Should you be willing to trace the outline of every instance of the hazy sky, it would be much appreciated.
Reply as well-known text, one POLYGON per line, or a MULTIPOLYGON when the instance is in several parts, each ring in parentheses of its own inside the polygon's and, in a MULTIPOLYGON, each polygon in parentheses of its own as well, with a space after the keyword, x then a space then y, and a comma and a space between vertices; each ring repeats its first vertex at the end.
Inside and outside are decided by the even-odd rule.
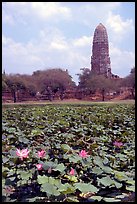
POLYGON ((2 5, 2 70, 5 70, 7 74, 12 73, 31 74, 37 70, 41 70, 49 68, 57 68, 68 69, 69 74, 72 76, 74 81, 77 82, 78 78, 77 74, 81 73, 81 68, 86 67, 90 68, 90 64, 91 60, 93 35, 96 27, 100 23, 104 24, 107 30, 109 43, 109 49, 112 73, 120 76, 121 77, 127 76, 130 72, 131 68, 135 65, 135 2, 58 2, 3 2, 2 5))

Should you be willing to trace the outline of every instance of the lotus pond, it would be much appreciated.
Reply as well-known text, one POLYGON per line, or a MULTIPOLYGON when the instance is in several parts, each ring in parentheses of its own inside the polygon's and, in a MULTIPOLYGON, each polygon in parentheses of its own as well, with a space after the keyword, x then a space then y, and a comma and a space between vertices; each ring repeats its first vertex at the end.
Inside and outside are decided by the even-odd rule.
POLYGON ((3 202, 64 202, 92 202, 96 201, 113 202, 122 202, 125 198, 129 197, 135 193, 135 104, 115 104, 113 105, 47 105, 43 106, 7 108, 2 110, 2 198, 3 202))

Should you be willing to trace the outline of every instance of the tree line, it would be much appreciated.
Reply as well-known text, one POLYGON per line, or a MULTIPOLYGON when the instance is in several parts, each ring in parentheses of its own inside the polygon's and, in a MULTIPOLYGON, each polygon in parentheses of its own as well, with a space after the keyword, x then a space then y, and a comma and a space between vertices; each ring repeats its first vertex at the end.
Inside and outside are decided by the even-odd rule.
POLYGON ((19 90, 23 90, 27 92, 32 96, 36 96, 37 93, 42 94, 46 94, 49 96, 49 100, 52 100, 52 96, 58 92, 60 92, 60 96, 62 100, 66 90, 72 89, 83 90, 89 93, 89 94, 93 94, 97 91, 98 91, 103 94, 102 95, 102 100, 104 100, 105 93, 109 92, 110 91, 114 91, 118 92, 120 89, 120 87, 126 87, 130 88, 132 96, 135 97, 134 95, 135 89, 135 67, 133 67, 130 72, 129 75, 123 78, 114 79, 112 78, 107 78, 101 75, 95 75, 91 70, 87 68, 83 68, 81 69, 82 73, 78 74, 79 83, 77 86, 76 84, 73 80, 67 69, 65 70, 64 70, 60 68, 56 68, 44 70, 38 70, 32 73, 32 75, 22 74, 9 74, 3 73, 2 76, 2 91, 8 91, 12 92, 14 98, 14 102, 16 102, 16 98, 15 93, 19 90))
POLYGON ((135 67, 133 67, 130 72, 129 75, 123 78, 117 77, 108 78, 103 75, 98 75, 92 72, 93 71, 87 68, 82 68, 82 73, 77 75, 79 75, 79 88, 81 89, 85 89, 90 90, 90 91, 92 94, 96 92, 98 90, 101 94, 102 92, 102 100, 104 100, 104 94, 110 91, 118 93, 120 92, 120 88, 123 87, 127 87, 131 92, 132 98, 135 98, 135 67))

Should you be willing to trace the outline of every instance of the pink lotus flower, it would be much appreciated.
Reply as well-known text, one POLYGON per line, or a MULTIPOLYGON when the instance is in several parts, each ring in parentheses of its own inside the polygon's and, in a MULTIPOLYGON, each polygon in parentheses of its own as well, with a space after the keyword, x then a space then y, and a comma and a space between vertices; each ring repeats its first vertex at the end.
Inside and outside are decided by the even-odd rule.
POLYGON ((115 146, 119 147, 123 146, 123 143, 122 142, 118 142, 116 141, 112 144, 115 146))
POLYGON ((28 155, 30 151, 27 149, 21 149, 23 150, 17 149, 16 151, 16 155, 20 157, 21 160, 23 160, 23 158, 28 158, 28 155))
POLYGON ((79 156, 83 158, 87 158, 89 156, 85 150, 81 150, 81 153, 80 151, 79 156))
POLYGON ((5 190, 7 194, 11 194, 15 191, 14 187, 8 186, 4 188, 6 189, 5 190))
POLYGON ((75 173, 75 169, 74 171, 73 167, 69 173, 70 175, 74 175, 75 173))
POLYGON ((40 150, 42 151, 38 151, 38 156, 40 157, 44 157, 46 153, 45 152, 44 150, 40 150))
POLYGON ((42 166, 44 165, 41 164, 37 164, 36 166, 38 170, 42 170, 42 166))

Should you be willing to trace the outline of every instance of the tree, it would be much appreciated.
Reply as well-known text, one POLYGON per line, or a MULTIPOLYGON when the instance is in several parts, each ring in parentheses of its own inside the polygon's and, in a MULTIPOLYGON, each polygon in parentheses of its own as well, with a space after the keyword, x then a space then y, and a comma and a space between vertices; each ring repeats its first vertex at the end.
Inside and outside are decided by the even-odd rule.
POLYGON ((13 96, 14 104, 17 100, 17 91, 23 89, 27 88, 25 86, 25 85, 22 80, 20 75, 19 74, 13 75, 9 74, 11 75, 7 75, 6 74, 5 79, 8 89, 9 90, 12 92, 13 96))
POLYGON ((79 88, 87 90, 90 90, 89 93, 96 93, 94 92, 99 91, 102 95, 102 101, 106 100, 105 99, 105 93, 110 91, 111 90, 115 91, 116 90, 118 89, 119 85, 119 79, 108 78, 102 75, 98 75, 94 73, 90 70, 86 68, 82 69, 83 73, 79 75, 79 88))
POLYGON ((106 78, 105 76, 99 75, 95 75, 91 76, 87 83, 87 87, 90 87, 91 90, 95 92, 96 91, 98 90, 102 95, 102 101, 106 100, 105 99, 105 93, 111 90, 113 90, 114 86, 113 87, 112 79, 106 78))
POLYGON ((54 94, 59 91, 60 93, 61 99, 63 99, 63 95, 66 89, 68 89, 76 86, 74 82, 72 81, 72 77, 69 75, 67 70, 63 70, 59 68, 55 68, 53 69, 49 69, 42 71, 39 70, 33 73, 33 75, 32 75, 37 82, 39 89, 40 92, 43 93, 47 93, 50 100, 52 100, 54 94))
POLYGON ((81 88, 85 88, 87 86, 87 82, 89 79, 91 75, 91 70, 87 68, 81 68, 82 72, 81 74, 77 74, 79 77, 79 87, 81 88))
POLYGON ((121 82, 121 86, 128 87, 131 92, 132 98, 135 98, 135 68, 134 66, 131 70, 129 75, 124 78, 123 79, 121 82))
POLYGON ((25 90, 32 96, 35 96, 38 90, 38 84, 34 77, 32 75, 28 75, 24 74, 25 75, 21 75, 21 79, 25 86, 25 90))
POLYGON ((76 86, 74 81, 72 79, 67 70, 63 70, 59 68, 53 68, 55 69, 42 70, 44 71, 39 70, 35 71, 32 75, 28 75, 24 74, 24 75, 19 74, 15 74, 3 75, 2 80, 2 86, 3 90, 7 88, 9 90, 13 93, 14 102, 18 101, 17 100, 16 92, 23 90, 27 92, 32 96, 35 96, 37 92, 40 92, 40 94, 44 94, 43 93, 47 94, 49 100, 52 100, 56 92, 59 92, 61 100, 63 100, 66 89, 68 89, 72 88, 76 86))
POLYGON ((6 76, 3 72, 2 77, 2 91, 4 91, 8 89, 8 86, 6 82, 6 76))

